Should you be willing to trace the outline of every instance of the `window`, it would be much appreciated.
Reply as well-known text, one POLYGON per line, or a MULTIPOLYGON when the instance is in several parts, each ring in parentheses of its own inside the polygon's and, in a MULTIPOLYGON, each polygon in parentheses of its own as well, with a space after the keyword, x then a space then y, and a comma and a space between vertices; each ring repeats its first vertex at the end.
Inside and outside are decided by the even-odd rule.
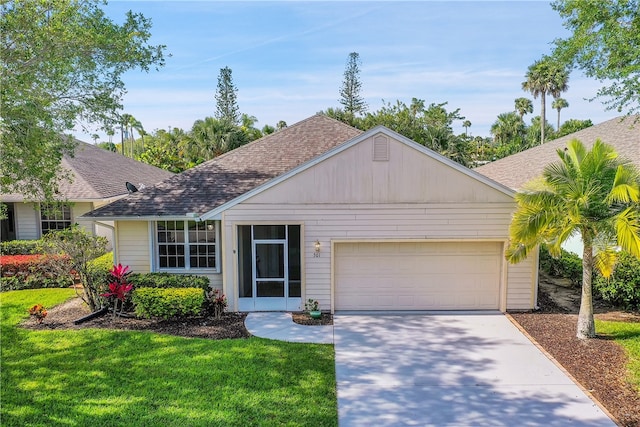
POLYGON ((41 229, 43 236, 51 231, 62 230, 71 227, 71 209, 69 205, 63 204, 55 204, 51 205, 45 204, 40 205, 41 225, 41 229))
POLYGON ((217 269, 217 258, 216 254, 217 248, 217 229, 215 221, 157 221, 156 226, 158 265, 160 269, 170 269, 174 268, 189 269, 217 269))

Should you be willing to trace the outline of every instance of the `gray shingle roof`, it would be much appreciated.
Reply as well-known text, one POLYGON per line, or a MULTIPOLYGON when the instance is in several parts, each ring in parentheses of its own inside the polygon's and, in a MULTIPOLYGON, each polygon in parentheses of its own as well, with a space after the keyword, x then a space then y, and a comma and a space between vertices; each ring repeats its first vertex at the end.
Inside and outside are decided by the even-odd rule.
POLYGON ((556 150, 565 148, 568 141, 578 139, 588 147, 592 146, 596 139, 600 139, 604 142, 614 147, 616 151, 621 157, 631 161, 640 167, 640 121, 634 124, 635 116, 615 118, 546 143, 476 168, 476 171, 502 184, 515 190, 519 189, 527 182, 541 175, 545 166, 551 163, 559 161, 556 150))
MULTIPOLYGON (((103 200, 128 194, 124 183, 128 181, 136 185, 151 186, 175 174, 164 170, 135 160, 81 141, 76 140, 77 145, 73 157, 65 155, 60 163, 63 169, 70 171, 73 181, 62 180, 59 185, 60 194, 69 201, 94 200, 103 200)), ((25 201, 24 195, 19 194, 6 194, 1 197, 3 201, 12 202, 25 201)))
POLYGON ((84 217, 100 218, 117 217, 181 216, 193 212, 202 215, 291 170, 300 165, 361 134, 361 131, 336 120, 320 115, 316 115, 243 146, 175 176, 141 192, 132 194, 115 202, 85 214, 84 217))

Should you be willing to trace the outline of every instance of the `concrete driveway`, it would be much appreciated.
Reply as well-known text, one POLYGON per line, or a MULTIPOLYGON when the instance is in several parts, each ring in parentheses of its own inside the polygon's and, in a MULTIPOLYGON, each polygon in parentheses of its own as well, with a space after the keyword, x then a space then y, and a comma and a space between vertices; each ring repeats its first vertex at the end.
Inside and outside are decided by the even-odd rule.
POLYGON ((340 426, 531 426, 615 426, 614 422, 574 383, 524 336, 505 316, 499 313, 370 315, 337 314, 334 318, 334 331, 339 418, 340 426))

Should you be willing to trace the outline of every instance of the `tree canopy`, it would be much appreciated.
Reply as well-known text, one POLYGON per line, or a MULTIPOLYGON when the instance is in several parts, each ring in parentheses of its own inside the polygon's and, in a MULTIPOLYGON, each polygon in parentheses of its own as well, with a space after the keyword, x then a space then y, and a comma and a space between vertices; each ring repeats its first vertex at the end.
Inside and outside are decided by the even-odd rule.
POLYGON ((557 151, 560 161, 546 166, 541 177, 527 184, 516 195, 517 208, 510 226, 510 245, 506 253, 507 259, 513 263, 522 261, 543 242, 553 256, 560 256, 561 245, 571 236, 579 235, 583 242, 583 264, 582 297, 577 329, 577 337, 582 338, 595 337, 592 300, 592 271, 596 266, 606 278, 610 275, 618 255, 618 248, 640 259, 640 176, 637 169, 629 162, 620 159, 612 147, 597 140, 589 151, 579 140, 571 140, 565 149, 557 151))
POLYGON ((573 34, 566 38, 556 40, 553 55, 558 61, 583 70, 586 75, 606 84, 599 89, 596 96, 601 98, 608 109, 614 109, 620 112, 635 113, 640 112, 640 2, 636 0, 606 1, 557 0, 551 4, 564 21, 564 26, 573 34))
POLYGON ((360 67, 361 61, 357 52, 351 52, 349 56, 344 73, 344 79, 340 91, 340 103, 344 108, 345 113, 352 118, 357 115, 365 113, 367 109, 367 105, 360 93, 362 87, 362 83, 360 79, 360 67))
POLYGON ((164 45, 149 45, 151 22, 141 14, 128 11, 122 24, 115 24, 100 8, 103 2, 96 0, 61 0, 53 2, 46 0, 6 0, 1 3, 0 30, 2 41, 0 48, 0 70, 2 81, 0 88, 0 150, 2 157, 0 164, 0 193, 18 192, 33 198, 53 198, 62 174, 60 163, 63 154, 73 152, 74 140, 63 135, 76 126, 89 127, 110 126, 117 122, 125 87, 121 77, 126 72, 133 69, 147 70, 164 65, 164 45))

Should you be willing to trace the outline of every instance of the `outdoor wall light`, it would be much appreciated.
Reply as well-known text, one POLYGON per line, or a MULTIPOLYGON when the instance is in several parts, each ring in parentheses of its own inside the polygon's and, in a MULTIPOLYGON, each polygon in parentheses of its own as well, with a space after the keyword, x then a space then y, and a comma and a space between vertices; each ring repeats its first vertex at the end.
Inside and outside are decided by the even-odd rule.
POLYGON ((321 245, 319 241, 320 240, 316 240, 314 246, 315 250, 314 255, 314 257, 319 257, 320 255, 320 251, 321 245))

